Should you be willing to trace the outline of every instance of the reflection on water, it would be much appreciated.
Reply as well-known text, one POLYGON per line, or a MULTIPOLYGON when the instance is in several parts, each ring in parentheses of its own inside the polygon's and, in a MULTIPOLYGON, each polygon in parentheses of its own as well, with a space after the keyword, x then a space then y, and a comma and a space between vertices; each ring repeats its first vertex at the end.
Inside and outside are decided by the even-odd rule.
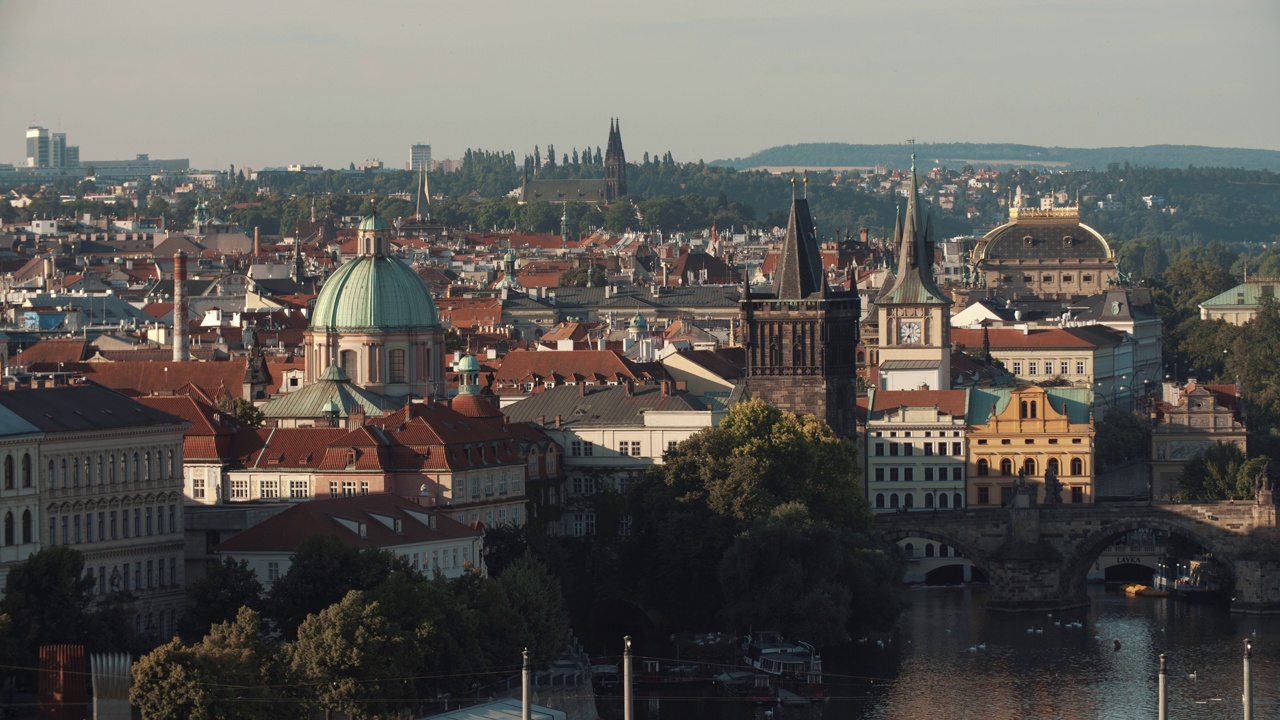
MULTIPOLYGON (((827 705, 778 708, 771 717, 778 719, 1004 718, 1129 719, 1156 716, 1158 655, 1167 654, 1169 717, 1206 720, 1241 716, 1243 637, 1253 637, 1252 666, 1255 718, 1280 717, 1276 696, 1280 683, 1280 617, 1234 616, 1219 606, 1193 605, 1170 599, 1130 598, 1098 586, 1091 589, 1092 608, 1059 614, 998 614, 985 611, 985 588, 920 588, 907 591, 909 606, 895 638, 880 649, 873 641, 823 655, 832 700, 827 705)), ((639 691, 635 703, 636 720, 736 719, 764 717, 764 709, 717 696, 694 697, 692 691, 639 691)), ((620 717, 620 706, 601 703, 602 714, 620 717)))

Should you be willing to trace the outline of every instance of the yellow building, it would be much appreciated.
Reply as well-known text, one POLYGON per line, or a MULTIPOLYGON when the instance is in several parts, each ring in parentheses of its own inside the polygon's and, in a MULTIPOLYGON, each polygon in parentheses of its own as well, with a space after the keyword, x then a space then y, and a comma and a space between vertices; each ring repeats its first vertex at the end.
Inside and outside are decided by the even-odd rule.
POLYGON ((968 506, 975 507, 1010 505, 1021 477, 1034 492, 1035 501, 1044 504, 1046 477, 1051 472, 1062 486, 1059 497, 1062 503, 1092 503, 1094 499, 1094 427, 1090 417, 1091 390, 1079 388, 1045 388, 1030 385, 1009 389, 971 389, 966 437, 968 445, 968 506))

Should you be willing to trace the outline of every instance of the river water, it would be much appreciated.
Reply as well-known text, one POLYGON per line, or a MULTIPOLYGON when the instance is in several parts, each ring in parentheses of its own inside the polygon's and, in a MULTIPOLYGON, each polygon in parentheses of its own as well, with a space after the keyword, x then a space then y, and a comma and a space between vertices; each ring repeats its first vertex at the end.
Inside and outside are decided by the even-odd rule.
MULTIPOLYGON (((1252 680, 1255 718, 1280 718, 1280 617, 1232 615, 1225 607, 1192 604, 1172 599, 1132 598, 1097 585, 1091 588, 1092 607, 1060 614, 1001 614, 986 611, 984 586, 913 588, 905 592, 909 605, 893 638, 880 647, 873 640, 845 650, 824 653, 825 676, 832 699, 825 705, 777 708, 773 720, 873 720, 969 718, 985 720, 1037 718, 1132 720, 1157 717, 1157 674, 1159 653, 1167 654, 1169 718, 1215 720, 1241 717, 1243 638, 1252 638, 1252 680)), ((680 690, 636 689, 635 720, 668 720, 764 718, 766 710, 738 700, 680 690)), ((620 715, 620 704, 603 702, 600 709, 606 718, 620 715)))

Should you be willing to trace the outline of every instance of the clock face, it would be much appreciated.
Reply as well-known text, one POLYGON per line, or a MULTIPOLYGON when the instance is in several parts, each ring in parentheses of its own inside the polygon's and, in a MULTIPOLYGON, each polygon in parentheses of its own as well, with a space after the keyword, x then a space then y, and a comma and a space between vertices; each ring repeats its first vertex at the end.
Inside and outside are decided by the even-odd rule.
POLYGON ((919 324, 914 322, 901 323, 899 330, 900 342, 904 344, 921 342, 921 329, 919 324))

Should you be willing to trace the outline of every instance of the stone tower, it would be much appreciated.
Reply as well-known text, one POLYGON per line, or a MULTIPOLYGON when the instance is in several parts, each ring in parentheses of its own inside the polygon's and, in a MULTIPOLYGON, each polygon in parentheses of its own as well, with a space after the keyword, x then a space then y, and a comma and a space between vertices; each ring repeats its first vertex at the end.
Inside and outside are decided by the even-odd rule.
POLYGON ((812 414, 825 421, 840 435, 852 438, 855 433, 855 392, 856 349, 859 335, 860 301, 856 287, 836 292, 827 286, 821 255, 806 197, 793 199, 787 231, 774 280, 774 293, 753 293, 745 280, 740 306, 747 365, 746 387, 752 397, 759 397, 784 410, 801 414, 812 414))

